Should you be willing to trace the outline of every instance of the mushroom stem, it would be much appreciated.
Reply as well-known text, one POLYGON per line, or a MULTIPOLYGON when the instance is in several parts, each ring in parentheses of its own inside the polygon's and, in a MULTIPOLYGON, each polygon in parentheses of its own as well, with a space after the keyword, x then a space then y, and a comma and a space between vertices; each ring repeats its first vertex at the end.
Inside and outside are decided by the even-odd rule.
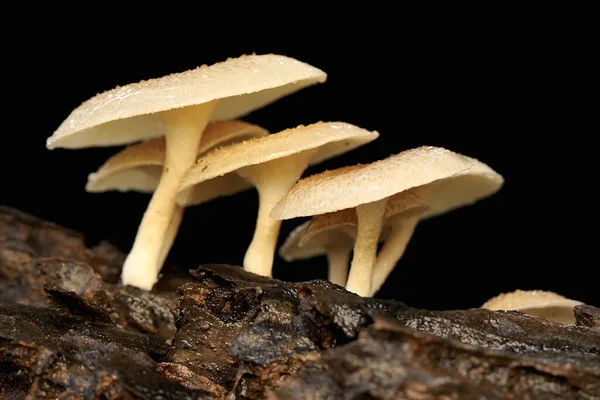
POLYGON ((165 239, 162 245, 160 254, 159 259, 159 266, 163 266, 173 244, 182 221, 184 212, 184 207, 176 206, 174 213, 166 233, 165 239))
POLYGON ((376 256, 378 240, 381 233, 387 200, 386 199, 360 205, 356 207, 357 221, 357 234, 354 248, 354 252, 346 289, 361 296, 366 296, 370 294, 371 280, 371 275, 376 256))
POLYGON ((123 284, 135 286, 149 291, 158 279, 158 274, 162 266, 160 262, 162 247, 176 208, 175 196, 180 183, 185 173, 193 164, 197 156, 197 150, 204 130, 216 105, 216 101, 197 106, 174 109, 159 114, 165 126, 166 150, 165 162, 159 183, 154 193, 138 229, 134 244, 123 266, 122 277, 123 284))
POLYGON ((333 283, 341 286, 345 286, 347 281, 351 254, 352 250, 352 246, 333 246, 327 248, 328 269, 328 280, 333 283))
POLYGON ((268 162, 246 167, 238 170, 237 173, 256 187, 259 195, 259 209, 253 238, 244 257, 244 269, 255 274, 271 277, 273 261, 278 237, 281 224, 281 220, 277 220, 270 217, 271 210, 298 180, 306 168, 310 160, 317 150, 311 149, 283 158, 279 158, 268 162))
POLYGON ((380 251, 377 257, 373 270, 371 281, 371 288, 369 296, 373 296, 381 287, 397 263, 403 255, 411 238, 412 238, 415 228, 420 219, 421 214, 405 217, 398 215, 390 221, 391 231, 380 251))

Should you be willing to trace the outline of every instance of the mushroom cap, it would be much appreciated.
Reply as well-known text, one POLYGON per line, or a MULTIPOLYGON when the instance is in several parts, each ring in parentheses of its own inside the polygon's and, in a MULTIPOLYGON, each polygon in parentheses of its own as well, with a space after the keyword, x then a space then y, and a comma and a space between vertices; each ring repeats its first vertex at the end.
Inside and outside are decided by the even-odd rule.
POLYGON ((238 118, 310 85, 325 82, 327 75, 319 69, 289 57, 271 54, 257 55, 252 54, 230 59, 209 66, 205 65, 192 70, 118 87, 95 96, 83 103, 70 114, 47 141, 47 148, 76 148, 121 145, 164 135, 164 126, 156 113, 189 106, 203 104, 220 99, 211 117, 213 121, 238 118))
MULTIPOLYGON (((310 165, 335 156, 363 145, 375 139, 379 136, 377 131, 372 132, 344 122, 319 122, 306 126, 302 125, 263 137, 255 138, 216 149, 199 158, 196 163, 185 175, 179 189, 179 194, 200 183, 229 173, 248 166, 260 164, 273 160, 290 156, 307 150, 318 149, 317 153, 311 159, 310 165)), ((178 202, 182 201, 183 196, 178 196, 178 202)))
POLYGON ((564 323, 574 323, 575 319, 574 314, 574 307, 584 303, 570 299, 553 292, 537 290, 531 290, 525 291, 521 290, 517 290, 509 293, 503 293, 495 297, 490 299, 480 307, 492 310, 516 310, 530 315, 544 318, 564 323))
POLYGON ((449 178, 437 181, 425 187, 423 195, 427 197, 427 204, 431 209, 424 214, 423 218, 428 218, 437 216, 464 206, 470 205, 484 198, 491 196, 500 190, 504 183, 504 178, 486 164, 476 159, 468 157, 473 163, 472 167, 449 178))
POLYGON ((311 221, 307 221, 293 230, 289 235, 279 250, 279 254, 285 261, 289 262, 297 260, 309 259, 318 256, 325 255, 327 251, 326 245, 334 243, 347 243, 350 247, 353 242, 353 238, 348 234, 342 230, 332 230, 320 235, 315 235, 308 245, 300 246, 300 241, 305 238, 308 227, 311 221))
MULTIPOLYGON (((326 254, 328 246, 333 245, 346 244, 351 247, 356 239, 357 218, 355 209, 346 209, 335 212, 316 216, 293 230, 280 248, 279 255, 287 261, 306 259, 326 254)), ((421 214, 428 208, 422 205, 422 199, 412 190, 390 198, 387 203, 384 218, 386 219, 396 216, 408 216, 415 213, 421 214)), ((379 240, 385 240, 390 232, 389 224, 384 224, 379 240)))
MULTIPOLYGON (((299 245, 303 247, 308 246, 317 239, 319 241, 325 240, 317 238, 323 234, 329 234, 334 231, 339 230, 343 230, 345 234, 353 239, 356 237, 356 229, 358 222, 356 212, 354 208, 347 209, 315 216, 311 219, 309 225, 304 233, 304 237, 300 239, 299 245)), ((400 214, 404 217, 422 213, 428 209, 423 203, 423 199, 413 189, 390 197, 387 202, 384 214, 384 226, 380 240, 384 240, 389 232, 386 222, 390 218, 400 214)))
POLYGON ((415 187, 419 187, 441 179, 447 178, 470 168, 473 163, 465 156, 440 147, 424 146, 415 149, 411 149, 370 164, 350 166, 328 171, 305 178, 296 183, 272 210, 271 217, 277 219, 288 219, 297 217, 323 214, 354 207, 386 198, 415 187))
MULTIPOLYGON (((159 182, 165 157, 165 141, 163 136, 127 147, 107 160, 96 172, 89 175, 85 191, 92 192, 102 192, 111 190, 126 191, 132 190, 141 192, 150 193, 155 190, 159 182)), ((197 154, 201 154, 218 146, 224 146, 234 142, 249 138, 268 135, 268 131, 259 126, 238 120, 214 122, 208 125, 203 136, 197 154)), ((221 181, 223 188, 219 191, 217 185, 212 183, 210 187, 204 186, 195 191, 194 201, 207 201, 206 192, 216 193, 225 191, 230 195, 252 187, 242 179, 233 177, 221 181)))

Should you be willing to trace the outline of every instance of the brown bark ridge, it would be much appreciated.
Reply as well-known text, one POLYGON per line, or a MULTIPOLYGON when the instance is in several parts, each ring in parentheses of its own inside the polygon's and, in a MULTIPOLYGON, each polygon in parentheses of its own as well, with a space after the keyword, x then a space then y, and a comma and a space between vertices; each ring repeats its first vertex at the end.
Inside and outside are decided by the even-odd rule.
POLYGON ((88 250, 81 235, 10 208, 0 206, 0 398, 129 399, 567 399, 600 399, 600 333, 597 328, 600 310, 587 304, 576 308, 577 325, 564 325, 514 312, 500 312, 481 309, 436 311, 414 309, 400 302, 362 298, 326 281, 291 283, 257 276, 230 265, 204 265, 190 272, 168 268, 156 290, 146 292, 117 283, 123 255, 107 243, 88 250))

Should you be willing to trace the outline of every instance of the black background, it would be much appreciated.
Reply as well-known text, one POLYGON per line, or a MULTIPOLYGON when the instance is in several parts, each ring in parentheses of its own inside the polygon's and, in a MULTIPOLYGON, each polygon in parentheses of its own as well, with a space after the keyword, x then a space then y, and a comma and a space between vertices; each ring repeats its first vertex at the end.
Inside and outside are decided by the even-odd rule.
MULTIPOLYGON (((305 176, 328 169, 359 162, 371 162, 406 149, 424 145, 441 146, 482 160, 504 176, 506 183, 500 192, 478 204, 420 223, 405 255, 377 297, 398 299, 415 306, 441 309, 475 307, 498 293, 519 288, 551 290, 598 306, 600 299, 590 263, 580 257, 579 231, 570 225, 582 204, 576 199, 549 143, 566 145, 571 139, 559 111, 570 100, 562 93, 570 78, 550 43, 506 41, 502 38, 465 41, 440 38, 424 44, 406 40, 396 45, 377 46, 377 38, 365 38, 360 42, 339 37, 318 41, 283 41, 269 36, 244 34, 232 39, 178 49, 169 47, 103 50, 61 46, 39 48, 27 45, 4 53, 11 70, 4 85, 5 112, 1 162, 2 180, 0 202, 85 233, 89 245, 105 238, 128 252, 150 196, 136 193, 89 194, 83 190, 88 176, 119 148, 95 148, 76 150, 46 150, 45 141, 77 105, 99 92, 125 84, 185 70, 248 53, 279 53, 302 60, 328 72, 328 81, 285 98, 244 118, 274 132, 293 126, 324 120, 346 121, 381 133, 380 138, 368 145, 306 170, 305 176)), ((257 194, 254 190, 188 209, 170 258, 186 269, 202 263, 217 262, 240 264, 253 232, 257 206, 257 194)), ((275 277, 288 280, 304 280, 326 277, 325 258, 288 264, 277 257, 274 272, 275 277)), ((280 243, 302 220, 285 221, 280 236, 280 243)), ((558 158, 562 167, 573 161, 564 150, 558 158)))

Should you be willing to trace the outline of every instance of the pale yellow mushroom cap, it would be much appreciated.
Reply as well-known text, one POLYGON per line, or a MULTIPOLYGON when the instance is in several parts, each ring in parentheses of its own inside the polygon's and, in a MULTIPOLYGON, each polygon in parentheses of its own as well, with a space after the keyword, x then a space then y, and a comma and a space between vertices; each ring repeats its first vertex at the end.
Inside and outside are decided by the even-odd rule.
POLYGON ((575 320, 574 313, 574 307, 583 303, 575 300, 569 299, 553 292, 537 290, 531 290, 525 291, 521 290, 517 290, 509 293, 503 293, 485 302, 481 307, 482 308, 493 310, 516 310, 534 316, 556 321, 557 322, 572 324, 575 320))
MULTIPOLYGON (((327 245, 346 244, 351 248, 356 237, 357 218, 355 209, 347 209, 316 216, 293 230, 280 248, 279 255, 288 262, 296 260, 305 259, 327 254, 327 245)), ((423 200, 412 190, 407 192, 391 197, 386 205, 386 210, 383 218, 387 219, 400 214, 406 216, 423 213, 428 207, 423 206, 423 200)), ((379 240, 385 240, 390 231, 390 226, 385 223, 379 240)))
POLYGON ((310 164, 341 154, 342 150, 349 151, 370 142, 380 135, 376 132, 372 132, 344 122, 319 122, 310 125, 287 129, 278 133, 233 144, 229 146, 216 149, 199 158, 196 163, 185 175, 179 189, 178 202, 185 202, 185 196, 180 196, 183 192, 200 183, 235 171, 248 166, 261 164, 273 160, 290 156, 308 150, 318 149, 317 153, 312 157, 310 164))
POLYGON ((305 246, 300 246, 300 241, 306 238, 306 233, 310 220, 295 228, 289 235, 279 250, 279 254, 285 261, 289 262, 297 260, 309 259, 318 256, 327 254, 326 245, 336 243, 346 243, 351 246, 354 239, 342 230, 336 230, 340 227, 331 228, 331 231, 322 231, 320 234, 312 236, 310 241, 305 246))
POLYGON ((47 149, 121 145, 164 135, 164 126, 156 114, 173 109, 219 101, 211 117, 213 121, 238 118, 310 85, 325 82, 327 75, 319 69, 289 57, 271 54, 261 55, 247 55, 187 71, 123 86, 99 94, 86 101, 71 113, 47 141, 47 149))
POLYGON ((500 190, 504 183, 504 178, 486 164, 476 159, 469 158, 473 163, 473 167, 465 171, 459 173, 449 178, 437 181, 423 188, 422 194, 427 197, 427 204, 431 209, 424 214, 423 218, 427 218, 434 217, 464 206, 471 205, 480 200, 496 193, 500 190))
MULTIPOLYGON (((85 191, 92 192, 101 192, 113 190, 124 191, 136 191, 150 193, 155 190, 159 182, 165 157, 165 141, 163 137, 153 139, 129 146, 106 161, 96 172, 89 175, 85 191)), ((207 125, 198 149, 198 155, 218 146, 224 146, 236 141, 268 135, 268 131, 259 126, 239 120, 213 122, 207 125)), ((221 192, 225 195, 235 194, 240 191, 248 189, 252 186, 239 177, 230 177, 197 189, 193 199, 196 204, 209 200, 215 194, 221 192)))
MULTIPOLYGON (((343 230, 347 236, 354 238, 356 237, 357 218, 355 209, 351 208, 330 213, 314 216, 303 233, 303 238, 300 239, 299 245, 304 246, 313 241, 314 236, 328 233, 337 230, 343 230)), ((407 217, 414 214, 420 214, 429 209, 424 204, 423 198, 414 190, 410 190, 390 197, 386 204, 386 208, 384 214, 384 221, 396 215, 401 214, 407 217)), ((384 222, 384 228, 380 239, 383 240, 390 231, 384 222)))
POLYGON ((470 168, 473 164, 471 160, 463 155, 438 147, 424 146, 414 149, 405 151, 387 158, 370 164, 340 168, 311 176, 301 180, 289 190, 285 196, 272 210, 271 217, 277 219, 286 219, 323 214, 350 208, 384 199, 412 188, 422 186, 440 179, 447 178, 470 168))

